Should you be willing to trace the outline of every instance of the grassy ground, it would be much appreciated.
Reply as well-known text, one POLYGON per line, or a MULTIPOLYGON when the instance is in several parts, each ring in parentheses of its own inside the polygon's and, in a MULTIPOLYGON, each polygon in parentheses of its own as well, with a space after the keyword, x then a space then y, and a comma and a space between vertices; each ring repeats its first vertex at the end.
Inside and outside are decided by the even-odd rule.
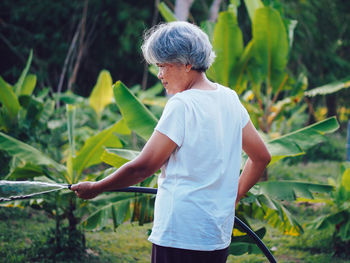
MULTIPOLYGON (((86 255, 81 261, 71 261, 68 259, 59 262, 76 262, 95 263, 99 262, 104 263, 110 262, 121 263, 146 263, 150 261, 151 244, 147 241, 148 231, 151 227, 150 224, 139 226, 135 224, 126 223, 119 227, 116 232, 108 228, 102 231, 86 233, 87 244, 86 255)), ((9 212, 8 208, 0 208, 1 219, 0 224, 0 262, 51 262, 42 258, 41 261, 27 261, 35 252, 35 244, 39 241, 44 238, 43 233, 49 230, 54 224, 53 220, 47 220, 47 217, 39 211, 28 209, 21 210, 15 209, 9 212)), ((264 239, 265 244, 272 250, 278 262, 283 263, 301 262, 312 263, 316 262, 320 263, 333 262, 341 263, 350 262, 350 258, 346 259, 333 256, 331 240, 331 233, 325 231, 315 233, 311 231, 306 231, 303 235, 296 237, 288 236, 284 235, 277 230, 268 227, 267 234, 264 239)), ((253 254, 255 255, 229 256, 228 263, 253 263, 268 262, 262 254, 253 254)), ((306 217, 310 218, 311 211, 305 211, 306 217)))

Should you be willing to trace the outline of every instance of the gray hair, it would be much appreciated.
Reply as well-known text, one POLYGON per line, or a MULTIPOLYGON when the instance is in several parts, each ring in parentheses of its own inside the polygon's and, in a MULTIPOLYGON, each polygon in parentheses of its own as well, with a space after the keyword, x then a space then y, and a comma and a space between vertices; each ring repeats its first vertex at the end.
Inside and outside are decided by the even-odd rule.
POLYGON ((208 37, 199 27, 187 22, 179 21, 176 22, 172 22, 155 26, 145 33, 143 44, 141 48, 145 59, 149 64, 174 63, 179 63, 185 65, 191 64, 193 69, 202 72, 206 71, 214 61, 215 55, 208 37))

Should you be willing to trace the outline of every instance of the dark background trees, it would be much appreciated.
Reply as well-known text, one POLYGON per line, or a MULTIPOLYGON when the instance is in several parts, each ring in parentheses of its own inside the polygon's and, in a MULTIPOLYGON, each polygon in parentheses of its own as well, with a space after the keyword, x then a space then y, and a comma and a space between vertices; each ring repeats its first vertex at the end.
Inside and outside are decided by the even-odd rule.
MULTIPOLYGON (((296 74, 304 71, 308 77, 309 87, 313 88, 342 79, 349 76, 350 70, 350 2, 341 0, 321 0, 299 1, 290 1, 282 0, 285 15, 298 21, 295 31, 294 45, 291 54, 291 58, 290 69, 296 74)), ((332 116, 336 115, 337 104, 348 105, 350 98, 350 93, 348 89, 335 94, 329 95, 324 97, 328 110, 328 116, 332 116)))
POLYGON ((81 1, 75 0, 43 1, 39 0, 21 1, 4 0, 1 4, 0 15, 0 52, 2 58, 0 64, 0 75, 12 84, 18 77, 29 53, 30 48, 34 50, 34 57, 31 70, 37 73, 39 87, 49 86, 53 91, 57 89, 67 55, 75 35, 78 34, 71 53, 67 60, 67 74, 64 79, 63 90, 67 89, 70 79, 73 75, 75 66, 79 63, 78 72, 71 88, 77 93, 85 96, 89 94, 96 80, 99 71, 104 68, 110 71, 114 80, 121 79, 130 86, 141 82, 143 66, 139 48, 143 31, 150 26, 154 9, 152 2, 145 0, 116 1, 112 0, 97 0, 81 1), (85 4, 87 6, 85 21, 83 21, 85 4), (79 52, 83 52, 79 61, 79 52))
MULTIPOLYGON (((130 87, 142 83, 144 68, 144 64, 140 51, 143 31, 161 20, 154 6, 160 1, 138 0, 63 0, 57 1, 25 0, 2 0, 0 11, 0 74, 8 83, 13 83, 18 77, 28 56, 30 48, 35 51, 31 70, 38 75, 38 88, 50 87, 52 92, 70 89, 79 94, 85 96, 89 94, 101 69, 108 69, 111 73, 114 81, 120 79, 130 87)), ((304 1, 265 0, 265 4, 274 6, 287 18, 297 20, 289 67, 296 77, 300 72, 306 72, 310 89, 346 77, 350 71, 350 28, 350 1, 313 0, 304 1)), ((226 10, 231 1, 196 0, 191 5, 188 21, 199 23, 210 18, 210 10, 214 3, 220 2, 220 10, 226 10)), ((338 102, 344 105, 349 98, 349 90, 343 90, 340 95, 329 95, 326 100, 329 110, 328 114, 333 115, 338 102)), ((244 39, 249 39, 250 29, 249 20, 242 0, 238 12, 238 19, 245 35, 244 39)), ((173 8, 180 0, 166 0, 167 5, 173 8)), ((150 84, 156 80, 151 78, 150 84)))

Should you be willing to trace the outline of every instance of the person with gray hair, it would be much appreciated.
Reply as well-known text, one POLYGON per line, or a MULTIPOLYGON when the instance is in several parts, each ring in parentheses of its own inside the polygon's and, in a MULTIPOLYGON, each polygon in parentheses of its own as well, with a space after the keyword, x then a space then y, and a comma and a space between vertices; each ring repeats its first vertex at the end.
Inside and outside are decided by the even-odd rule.
POLYGON ((159 69, 158 76, 168 94, 174 94, 168 101, 151 137, 137 157, 124 165, 111 175, 97 182, 82 182, 71 187, 78 197, 90 199, 105 191, 124 188, 141 182, 161 168, 161 174, 158 178, 158 190, 155 203, 155 211, 152 232, 149 239, 152 243, 151 263, 213 263, 223 263, 227 260, 234 221, 235 205, 260 178, 271 158, 270 154, 251 121, 248 113, 233 90, 208 80, 205 73, 214 61, 215 55, 208 37, 200 28, 187 22, 172 22, 155 26, 146 32, 142 50, 145 59, 148 63, 157 65, 159 69), (242 148, 249 157, 240 175, 242 148))

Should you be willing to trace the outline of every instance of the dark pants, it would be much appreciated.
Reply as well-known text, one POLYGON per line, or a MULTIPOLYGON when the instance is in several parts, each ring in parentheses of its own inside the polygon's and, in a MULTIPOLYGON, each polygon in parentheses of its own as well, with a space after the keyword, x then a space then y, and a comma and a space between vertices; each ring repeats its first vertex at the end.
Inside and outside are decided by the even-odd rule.
POLYGON ((176 248, 166 247, 160 246, 153 244, 152 249, 152 258, 151 262, 154 263, 225 263, 227 259, 229 251, 229 248, 224 249, 220 250, 208 251, 203 251, 180 249, 176 248))

